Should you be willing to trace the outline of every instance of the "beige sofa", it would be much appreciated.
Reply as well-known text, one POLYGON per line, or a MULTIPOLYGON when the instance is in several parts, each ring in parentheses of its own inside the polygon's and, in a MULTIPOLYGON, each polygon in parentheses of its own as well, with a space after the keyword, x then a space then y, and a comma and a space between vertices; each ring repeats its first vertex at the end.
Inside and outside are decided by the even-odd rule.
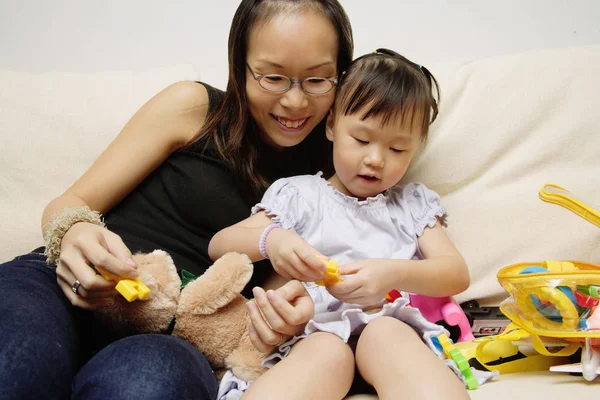
MULTIPOLYGON (((471 288, 458 297, 459 301, 477 299, 484 304, 498 303, 506 296, 496 279, 497 269, 516 262, 549 259, 572 259, 600 263, 600 230, 566 210, 540 201, 536 193, 544 183, 556 183, 593 202, 600 203, 600 46, 530 52, 474 61, 463 61, 429 66, 442 87, 441 111, 425 149, 411 168, 408 179, 422 181, 440 193, 449 210, 449 233, 469 263, 472 280, 471 288)), ((0 130, 2 137, 2 155, 0 159, 0 231, 2 239, 0 262, 41 245, 39 222, 44 205, 76 179, 105 147, 139 106, 160 89, 177 80, 202 78, 190 65, 139 72, 109 72, 86 75, 51 73, 36 75, 18 72, 0 71, 0 130)), ((502 376, 471 393, 473 399, 528 398, 560 399, 570 394, 585 395, 598 394, 600 387, 596 383, 586 384, 581 377, 546 373, 523 373, 502 376)))

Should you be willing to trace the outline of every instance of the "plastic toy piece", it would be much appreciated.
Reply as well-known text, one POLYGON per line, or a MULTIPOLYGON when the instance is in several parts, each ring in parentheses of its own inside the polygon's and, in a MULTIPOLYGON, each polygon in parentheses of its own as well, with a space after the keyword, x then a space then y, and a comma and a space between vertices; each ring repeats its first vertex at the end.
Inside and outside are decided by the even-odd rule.
POLYGON ((582 201, 578 199, 569 191, 557 185, 551 184, 545 184, 539 192, 540 199, 546 202, 557 204, 575 213, 595 225, 600 227, 600 212, 597 210, 587 205, 582 201))
POLYGON ((429 321, 435 323, 443 320, 451 326, 458 326, 460 330, 460 335, 457 341, 460 342, 474 340, 471 325, 462 308, 450 297, 432 297, 414 294, 410 294, 410 303, 412 307, 418 308, 422 315, 429 321))
POLYGON ((512 330, 524 332, 511 322, 504 334, 482 337, 478 338, 473 341, 456 343, 454 344, 461 352, 469 362, 470 365, 479 370, 498 371, 501 375, 505 374, 530 371, 547 371, 552 366, 563 364, 570 362, 569 357, 565 356, 558 356, 550 357, 542 355, 534 351, 531 343, 523 343, 517 344, 517 342, 524 342, 520 339, 522 335, 511 335, 512 330))
POLYGON ((583 377, 588 381, 593 381, 596 377, 600 375, 600 351, 593 348, 590 338, 586 338, 586 344, 583 349, 581 356, 581 363, 569 364, 551 367, 549 371, 557 372, 582 373, 583 377))
POLYGON ((600 299, 600 288, 599 286, 589 285, 579 285, 576 287, 577 291, 578 291, 596 299, 600 299))
POLYGON ((475 378, 468 362, 464 355, 454 345, 447 335, 442 334, 437 337, 439 345, 441 346, 447 358, 452 359, 465 378, 465 382, 469 390, 473 390, 478 388, 478 382, 476 378, 475 378))
POLYGON ((118 276, 107 271, 101 267, 95 266, 95 268, 105 279, 118 282, 115 288, 128 302, 132 302, 137 299, 143 300, 147 299, 151 292, 149 288, 140 280, 137 278, 133 280, 129 279, 122 279, 118 276))
POLYGON ((577 306, 591 309, 598 306, 600 303, 599 299, 588 295, 587 292, 583 291, 579 291, 580 286, 578 286, 576 291, 574 293, 576 300, 577 306))
POLYGON ((318 285, 323 286, 330 286, 343 281, 343 280, 340 274, 338 266, 338 262, 333 260, 326 260, 322 259, 322 260, 326 266, 325 276, 324 279, 314 282, 318 285))
POLYGON ((396 289, 392 289, 391 291, 386 294, 385 299, 387 301, 391 303, 392 303, 397 299, 402 297, 401 293, 397 290, 396 289))
POLYGON ((138 279, 132 280, 122 280, 117 284, 116 288, 127 301, 131 302, 137 299, 144 300, 148 298, 150 291, 148 287, 138 279))
MULTIPOLYGON (((576 306, 576 299, 571 289, 566 286, 551 287, 545 286, 540 287, 534 286, 534 287, 522 288, 515 293, 515 298, 521 309, 528 317, 529 321, 535 325, 548 330, 575 330, 579 323, 579 315, 576 306), (560 321, 555 321, 549 318, 538 310, 539 302, 548 302, 559 312, 561 317, 560 321), (534 300, 538 301, 537 305, 534 300)), ((556 272, 564 271, 571 272, 575 266, 569 262, 557 262, 548 260, 543 263, 546 267, 530 266, 523 269, 519 274, 524 274, 541 273, 549 271, 556 272)))

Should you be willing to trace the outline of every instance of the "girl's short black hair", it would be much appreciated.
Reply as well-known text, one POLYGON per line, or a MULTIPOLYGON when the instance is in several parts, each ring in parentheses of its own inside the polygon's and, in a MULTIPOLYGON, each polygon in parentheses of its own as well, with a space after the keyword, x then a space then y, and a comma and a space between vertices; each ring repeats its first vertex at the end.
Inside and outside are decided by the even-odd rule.
POLYGON ((374 52, 362 56, 354 60, 344 75, 339 85, 333 111, 345 115, 351 115, 361 112, 363 120, 370 117, 382 117, 383 125, 397 117, 401 118, 403 124, 409 122, 410 128, 415 123, 420 123, 423 133, 422 140, 426 139, 430 124, 437 118, 440 93, 437 81, 428 69, 409 60, 403 56, 391 50, 385 49, 379 49, 374 52))

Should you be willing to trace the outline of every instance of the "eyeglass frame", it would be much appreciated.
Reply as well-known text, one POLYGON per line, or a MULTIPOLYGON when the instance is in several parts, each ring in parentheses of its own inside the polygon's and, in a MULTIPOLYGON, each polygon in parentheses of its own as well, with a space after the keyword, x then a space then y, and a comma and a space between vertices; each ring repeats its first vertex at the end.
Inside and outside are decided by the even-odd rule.
POLYGON ((249 64, 245 64, 251 73, 253 77, 257 82, 262 89, 272 93, 284 93, 290 90, 295 83, 298 83, 303 91, 305 93, 313 95, 321 95, 329 93, 334 88, 338 85, 338 78, 332 79, 326 78, 313 76, 302 79, 297 79, 289 77, 285 75, 277 74, 269 74, 257 75, 252 69, 249 64), (265 88, 260 82, 263 77, 268 77, 270 76, 275 77, 279 77, 288 79, 290 83, 287 88, 279 91, 265 88), (303 85, 304 82, 310 79, 318 79, 330 81, 332 85, 330 89, 324 92, 318 93, 314 93, 306 90, 303 85))

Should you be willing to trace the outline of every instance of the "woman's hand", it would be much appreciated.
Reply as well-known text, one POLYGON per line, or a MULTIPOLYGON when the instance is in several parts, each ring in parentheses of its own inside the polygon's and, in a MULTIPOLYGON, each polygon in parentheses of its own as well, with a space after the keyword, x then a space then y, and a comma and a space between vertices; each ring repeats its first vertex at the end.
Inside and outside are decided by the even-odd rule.
POLYGON ((272 230, 267 238, 265 249, 276 272, 287 279, 295 279, 301 281, 310 282, 318 280, 323 278, 325 271, 325 264, 319 258, 326 259, 296 233, 290 230, 280 228, 272 230))
POLYGON ((117 282, 109 281, 98 275, 91 265, 97 265, 114 274, 126 278, 136 278, 138 275, 136 270, 137 266, 131 257, 131 253, 119 236, 111 232, 107 229, 94 224, 81 222, 75 224, 67 231, 62 240, 60 258, 56 270, 58 284, 74 306, 86 309, 95 309, 107 305, 118 293, 115 288, 117 282), (73 286, 77 280, 80 284, 75 293, 73 286))
POLYGON ((344 276, 344 280, 327 288, 330 293, 338 299, 347 303, 356 304, 363 306, 368 306, 376 304, 382 300, 388 292, 392 289, 389 269, 383 264, 385 260, 367 259, 353 263, 344 265, 339 267, 340 274, 344 276))
POLYGON ((306 324, 314 315, 314 305, 312 299, 300 281, 293 280, 288 282, 277 290, 270 290, 266 292, 261 288, 256 287, 252 290, 255 298, 247 303, 251 322, 248 328, 250 340, 260 352, 267 353, 280 344, 303 331, 306 324))

